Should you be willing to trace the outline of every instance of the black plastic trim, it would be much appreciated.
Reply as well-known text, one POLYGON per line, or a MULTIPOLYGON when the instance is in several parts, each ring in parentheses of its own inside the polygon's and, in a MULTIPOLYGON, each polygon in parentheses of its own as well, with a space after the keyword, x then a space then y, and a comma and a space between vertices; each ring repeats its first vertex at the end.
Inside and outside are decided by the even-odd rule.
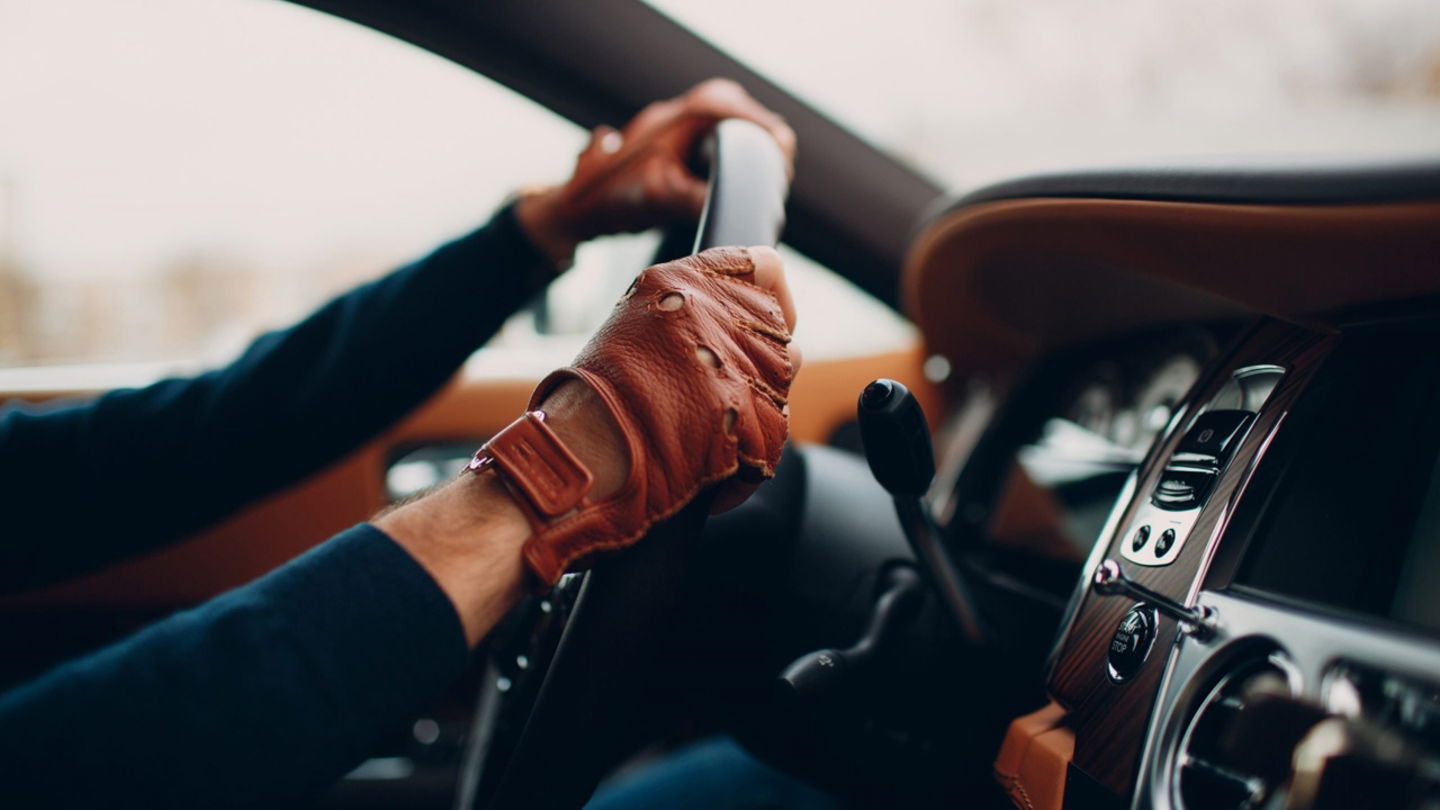
POLYGON ((944 208, 948 211, 992 201, 1041 197, 1081 198, 1241 204, 1338 204, 1440 199, 1440 156, 1417 156, 1382 160, 1279 161, 1247 163, 1227 162, 1089 169, 1032 175, 989 185, 959 197, 944 208))

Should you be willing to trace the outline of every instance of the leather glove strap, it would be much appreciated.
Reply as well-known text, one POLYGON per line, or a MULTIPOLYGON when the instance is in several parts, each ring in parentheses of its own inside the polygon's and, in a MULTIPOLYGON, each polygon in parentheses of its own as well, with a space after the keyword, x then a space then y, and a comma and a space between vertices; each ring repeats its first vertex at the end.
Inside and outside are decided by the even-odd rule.
POLYGON ((468 466, 469 471, 478 473, 493 467, 499 471, 509 487, 523 497, 517 501, 534 529, 539 530, 545 523, 581 507, 593 484, 593 475, 546 424, 543 410, 527 411, 478 450, 468 466))

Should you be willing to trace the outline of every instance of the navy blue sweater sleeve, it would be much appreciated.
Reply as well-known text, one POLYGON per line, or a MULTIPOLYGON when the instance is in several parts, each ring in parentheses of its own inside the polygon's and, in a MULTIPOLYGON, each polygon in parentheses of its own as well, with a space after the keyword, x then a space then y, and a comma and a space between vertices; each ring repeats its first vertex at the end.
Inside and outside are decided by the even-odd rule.
POLYGON ((0 804, 9 807, 85 807, 210 808, 288 806, 314 796, 358 762, 383 733, 395 728, 431 702, 462 670, 467 651, 459 618, 439 587, 408 554, 374 526, 363 525, 343 533, 257 581, 152 626, 129 639, 61 667, 34 682, 0 696, 0 804))
POLYGON ((294 327, 262 336, 232 365, 191 379, 171 379, 140 389, 114 391, 88 403, 39 411, 10 410, 0 414, 0 510, 7 522, 0 540, 0 591, 47 584, 171 542, 222 517, 258 497, 296 482, 372 437, 438 389, 467 357, 545 280, 544 258, 523 236, 509 206, 484 227, 383 278, 338 297, 294 327))

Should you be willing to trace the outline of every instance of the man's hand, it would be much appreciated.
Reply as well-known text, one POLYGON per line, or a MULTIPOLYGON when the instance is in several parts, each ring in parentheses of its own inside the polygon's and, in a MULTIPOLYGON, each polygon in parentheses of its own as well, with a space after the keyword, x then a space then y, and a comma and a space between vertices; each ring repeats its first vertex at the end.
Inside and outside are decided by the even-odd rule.
MULTIPOLYGON (((570 368, 553 373, 536 390, 530 406, 545 411, 543 426, 584 469, 589 488, 573 503, 554 503, 548 467, 531 465, 527 456, 493 455, 494 464, 375 520, 428 570, 455 605, 472 645, 485 635, 523 591, 526 568, 543 583, 553 583, 563 571, 582 567, 597 554, 616 551, 636 541, 652 524, 670 516, 707 488, 715 488, 712 512, 739 505, 774 470, 788 431, 788 390, 801 359, 788 341, 797 317, 778 253, 767 247, 717 249, 651 268, 642 274, 570 368)), ((549 440, 545 434, 526 433, 525 442, 549 440)))
POLYGON ((726 79, 712 79, 673 99, 650 104, 620 131, 604 126, 597 128, 578 159, 572 176, 564 185, 526 193, 516 207, 517 218, 529 236, 558 265, 569 263, 577 244, 599 235, 635 231, 697 219, 704 202, 705 183, 690 172, 685 162, 697 139, 723 118, 745 118, 761 125, 773 135, 789 162, 794 160, 795 134, 783 120, 751 98, 739 84, 726 79))
POLYGON ((535 389, 529 408, 546 412, 544 421, 526 417, 505 430, 477 454, 476 468, 495 467, 527 514, 533 533, 522 549, 527 563, 541 583, 552 584, 567 570, 585 567, 595 556, 626 547, 640 538, 651 525, 675 513, 704 489, 718 485, 712 509, 720 512, 743 501, 763 479, 773 476, 788 430, 788 392, 799 358, 789 348, 794 315, 777 253, 768 248, 721 248, 649 268, 638 277, 615 310, 570 367, 551 374, 535 389), (566 438, 567 421, 578 417, 594 429, 566 438), (587 460, 586 447, 603 451, 587 460), (567 413, 563 406, 573 402, 580 406, 567 413))
MULTIPOLYGON (((625 432, 595 388, 613 388, 619 394, 617 408, 641 422, 686 422, 691 431, 703 435, 707 401, 696 401, 696 386, 710 386, 714 409, 722 405, 759 404, 761 388, 770 388, 772 402, 779 398, 778 439, 763 450, 755 445, 776 437, 738 437, 723 462, 733 474, 720 487, 710 512, 719 513, 740 505, 773 470, 788 429, 789 411, 784 402, 801 363, 801 352, 788 338, 795 326, 795 306, 779 254, 767 246, 751 248, 719 248, 652 268, 637 278, 619 305, 569 369, 557 371, 538 387, 533 400, 550 415, 550 424, 595 476, 592 498, 606 500, 624 486, 631 470, 625 432), (718 290, 695 290, 693 281, 724 276, 745 283, 718 290), (650 275, 677 274, 666 294, 654 288, 668 283, 650 275), (733 395, 736 388, 746 388, 742 396, 733 395), (677 368, 666 360, 680 360, 677 368)), ((701 461, 691 458, 651 471, 677 480, 689 475, 701 461)), ((712 427, 740 435, 750 419, 737 412, 738 426, 723 413, 712 427)), ((757 409, 757 420, 770 410, 757 409)))

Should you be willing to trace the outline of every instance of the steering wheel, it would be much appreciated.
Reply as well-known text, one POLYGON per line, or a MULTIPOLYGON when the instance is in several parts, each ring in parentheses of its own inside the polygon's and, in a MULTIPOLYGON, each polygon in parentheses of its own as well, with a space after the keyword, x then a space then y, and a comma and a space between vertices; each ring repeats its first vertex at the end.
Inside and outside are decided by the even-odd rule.
MULTIPOLYGON (((656 526, 634 547, 582 574, 566 575, 552 593, 523 600, 490 636, 474 715, 462 758, 455 804, 457 810, 522 807, 575 809, 584 805, 601 779, 648 737, 646 681, 635 671, 682 595, 687 571, 708 513, 708 498, 703 495, 670 520, 656 526)), ((784 158, 772 137, 758 125, 737 118, 721 121, 697 152, 709 169, 707 199, 693 241, 694 253, 715 246, 776 244, 783 226, 788 179, 784 158)), ((686 235, 669 234, 656 260, 669 260, 686 235)))

